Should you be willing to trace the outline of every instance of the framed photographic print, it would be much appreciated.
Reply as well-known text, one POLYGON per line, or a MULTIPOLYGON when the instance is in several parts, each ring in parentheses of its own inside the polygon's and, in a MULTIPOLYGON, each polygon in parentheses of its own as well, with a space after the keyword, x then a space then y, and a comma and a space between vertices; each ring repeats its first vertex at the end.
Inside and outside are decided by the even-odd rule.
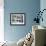
POLYGON ((25 25, 25 13, 10 13, 10 24, 13 25, 25 25))

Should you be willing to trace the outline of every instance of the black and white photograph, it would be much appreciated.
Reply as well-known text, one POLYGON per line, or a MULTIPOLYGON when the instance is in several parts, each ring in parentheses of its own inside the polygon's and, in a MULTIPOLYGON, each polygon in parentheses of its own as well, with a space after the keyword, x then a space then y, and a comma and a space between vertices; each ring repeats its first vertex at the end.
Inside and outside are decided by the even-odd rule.
POLYGON ((10 16, 10 24, 13 25, 24 25, 25 23, 25 14, 23 13, 11 13, 10 16))

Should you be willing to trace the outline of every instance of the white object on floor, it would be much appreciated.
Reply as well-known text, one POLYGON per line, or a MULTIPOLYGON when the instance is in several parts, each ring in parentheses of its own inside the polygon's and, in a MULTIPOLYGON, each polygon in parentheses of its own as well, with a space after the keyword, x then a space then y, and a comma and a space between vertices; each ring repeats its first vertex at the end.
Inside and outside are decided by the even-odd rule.
POLYGON ((17 42, 17 46, 23 46, 23 43, 25 39, 25 38, 26 37, 22 38, 17 42))

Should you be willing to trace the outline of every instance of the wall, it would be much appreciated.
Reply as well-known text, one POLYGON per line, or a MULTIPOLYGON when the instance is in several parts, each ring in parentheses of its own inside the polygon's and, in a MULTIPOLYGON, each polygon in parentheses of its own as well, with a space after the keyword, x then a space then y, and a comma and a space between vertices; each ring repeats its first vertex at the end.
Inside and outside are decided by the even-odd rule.
MULTIPOLYGON (((43 12, 42 18, 43 16, 43 23, 41 20, 40 24, 46 27, 46 19, 45 21, 46 17, 46 10, 43 12)), ((40 6, 41 12, 44 8, 45 10, 46 8, 45 4, 46 6, 46 0, 41 0, 40 2, 40 6)))
POLYGON ((0 42, 4 41, 4 10, 3 6, 4 6, 3 0, 0 0, 0 42))
POLYGON ((37 13, 40 9, 40 0, 4 0, 4 39, 8 41, 17 41, 21 38, 25 36, 26 34, 32 30, 32 25, 36 23, 33 22, 34 17, 38 16, 36 15, 36 11, 37 13), (26 17, 26 25, 22 26, 10 26, 10 13, 16 13, 17 12, 22 13, 20 12, 27 14, 25 15, 26 17))

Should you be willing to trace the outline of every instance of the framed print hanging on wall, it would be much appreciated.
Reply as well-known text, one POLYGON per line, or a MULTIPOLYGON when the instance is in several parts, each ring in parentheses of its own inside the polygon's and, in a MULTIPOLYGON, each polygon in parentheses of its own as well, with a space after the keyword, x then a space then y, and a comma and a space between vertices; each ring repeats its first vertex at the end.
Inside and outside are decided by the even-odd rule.
POLYGON ((25 13, 10 13, 10 25, 25 25, 25 13))

